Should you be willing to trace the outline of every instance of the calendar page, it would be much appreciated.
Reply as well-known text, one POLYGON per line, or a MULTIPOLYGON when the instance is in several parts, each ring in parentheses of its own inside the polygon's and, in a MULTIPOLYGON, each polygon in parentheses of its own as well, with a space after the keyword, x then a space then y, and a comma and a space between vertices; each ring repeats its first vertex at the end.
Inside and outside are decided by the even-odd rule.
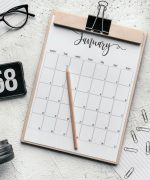
POLYGON ((48 37, 34 95, 23 141, 57 150, 108 162, 116 163, 122 142, 123 136, 128 114, 130 101, 131 101, 137 74, 141 46, 123 41, 72 30, 56 26, 52 22, 51 26, 49 30, 48 37), (75 120, 77 133, 78 150, 74 150, 72 134, 69 104, 66 80, 66 66, 70 66, 72 86, 72 90, 74 101, 75 120))

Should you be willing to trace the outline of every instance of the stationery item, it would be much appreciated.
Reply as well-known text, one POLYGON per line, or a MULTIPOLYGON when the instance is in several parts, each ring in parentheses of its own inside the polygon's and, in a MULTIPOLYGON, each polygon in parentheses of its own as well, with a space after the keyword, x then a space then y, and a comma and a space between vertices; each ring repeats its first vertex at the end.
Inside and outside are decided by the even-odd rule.
POLYGON ((145 109, 142 109, 141 111, 143 119, 145 123, 148 123, 148 119, 145 109))
POLYGON ((150 128, 148 127, 136 127, 137 132, 138 131, 141 131, 150 132, 150 128))
POLYGON ((1 64, 0 65, 0 100, 8 98, 12 98, 16 97, 23 96, 27 93, 26 88, 24 77, 23 67, 21 62, 11 62, 13 63, 1 64))
POLYGON ((73 136, 74 148, 76 150, 78 149, 77 142, 76 128, 75 121, 74 109, 73 105, 74 107, 73 101, 72 88, 70 75, 70 71, 68 67, 68 65, 66 71, 66 75, 68 90, 68 95, 69 99, 70 113, 71 120, 72 132, 73 136))
POLYGON ((133 143, 138 143, 138 140, 136 135, 134 131, 132 129, 131 132, 130 131, 133 141, 135 142, 133 143))
POLYGON ((11 146, 8 142, 8 140, 2 140, 4 141, 0 141, 0 164, 6 163, 7 162, 13 159, 14 158, 14 154, 13 150, 12 145, 11 146))
POLYGON ((26 4, 18 6, 12 8, 7 11, 0 14, 1 19, 0 20, 2 22, 3 22, 10 27, 14 29, 19 29, 21 28, 27 23, 28 19, 29 16, 34 17, 35 15, 28 12, 28 5, 26 4))
MULTIPOLYGON (((150 140, 149 142, 150 137, 150 133, 148 133, 144 131, 136 131, 135 129, 138 140, 138 142, 136 145, 133 141, 131 136, 128 137, 130 138, 127 138, 124 145, 124 149, 122 152, 119 164, 118 165, 113 168, 122 179, 135 180, 135 179, 140 180, 148 180, 150 176, 149 168, 150 162, 150 140), (126 151, 125 148, 127 147, 133 150, 130 151, 126 151)), ((146 126, 145 128, 147 128, 146 126)))
MULTIPOLYGON (((126 126, 130 109, 131 101, 133 96, 138 73, 146 39, 146 34, 142 31, 122 26, 115 24, 112 20, 108 20, 98 17, 95 23, 96 17, 90 16, 87 18, 56 11, 52 13, 42 53, 37 72, 37 74, 22 134, 21 142, 27 143, 52 149, 72 154, 110 163, 117 164, 119 160, 126 126), (72 145, 72 131, 66 80, 66 66, 69 66, 71 74, 72 90, 74 103, 75 119, 79 147, 77 152, 72 145), (95 24, 93 28, 94 21, 95 24)), ((104 10, 103 15, 107 7, 103 6, 104 10)))

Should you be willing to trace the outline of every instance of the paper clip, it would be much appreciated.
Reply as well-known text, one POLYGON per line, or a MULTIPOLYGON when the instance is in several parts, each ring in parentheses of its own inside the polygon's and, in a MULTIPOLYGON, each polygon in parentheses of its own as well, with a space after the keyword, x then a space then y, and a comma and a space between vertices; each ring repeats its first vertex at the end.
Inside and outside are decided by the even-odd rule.
POLYGON ((142 112, 142 116, 144 120, 145 123, 148 123, 148 119, 145 109, 142 109, 141 112, 142 112))
POLYGON ((137 153, 138 151, 138 149, 126 147, 124 147, 124 151, 132 152, 137 153))
POLYGON ((146 155, 149 155, 150 153, 150 141, 147 141, 146 144, 146 155))
POLYGON ((138 140, 134 131, 132 129, 130 132, 133 140, 135 142, 133 143, 138 143, 138 140))
POLYGON ((144 127, 136 127, 136 130, 139 131, 150 132, 150 128, 144 127))
POLYGON ((128 170, 124 177, 126 179, 128 179, 134 171, 134 168, 132 167, 131 166, 130 170, 128 170))

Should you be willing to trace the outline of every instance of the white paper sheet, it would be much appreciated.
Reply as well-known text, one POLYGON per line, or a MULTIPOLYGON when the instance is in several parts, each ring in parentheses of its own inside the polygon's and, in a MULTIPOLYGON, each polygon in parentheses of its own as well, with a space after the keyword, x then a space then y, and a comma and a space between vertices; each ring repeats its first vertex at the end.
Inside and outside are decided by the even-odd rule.
POLYGON ((131 92, 133 85, 141 47, 138 45, 89 34, 74 31, 52 25, 49 34, 43 61, 40 72, 29 119, 24 139, 26 141, 50 147, 56 149, 83 156, 106 161, 116 162, 123 130, 126 115, 131 92), (71 130, 68 98, 66 82, 66 65, 70 66, 71 75, 73 87, 74 105, 79 148, 77 151, 74 150, 71 130))
MULTIPOLYGON (((21 0, 0 0, 0 14, 12 8, 21 4, 21 0)), ((10 27, 8 27, 4 22, 0 21, 0 36, 7 32, 9 29, 10 31, 10 27)))

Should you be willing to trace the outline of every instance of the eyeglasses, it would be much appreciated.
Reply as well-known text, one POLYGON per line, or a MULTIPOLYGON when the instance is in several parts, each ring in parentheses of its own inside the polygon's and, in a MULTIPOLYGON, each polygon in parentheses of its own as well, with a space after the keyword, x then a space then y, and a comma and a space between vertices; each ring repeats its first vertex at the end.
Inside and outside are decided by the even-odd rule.
POLYGON ((21 28, 27 23, 28 19, 29 16, 34 17, 35 15, 28 12, 28 5, 26 4, 24 5, 17 6, 13 8, 12 8, 9 10, 1 14, 0 15, 0 21, 2 21, 10 27, 12 28, 19 29, 21 28))

